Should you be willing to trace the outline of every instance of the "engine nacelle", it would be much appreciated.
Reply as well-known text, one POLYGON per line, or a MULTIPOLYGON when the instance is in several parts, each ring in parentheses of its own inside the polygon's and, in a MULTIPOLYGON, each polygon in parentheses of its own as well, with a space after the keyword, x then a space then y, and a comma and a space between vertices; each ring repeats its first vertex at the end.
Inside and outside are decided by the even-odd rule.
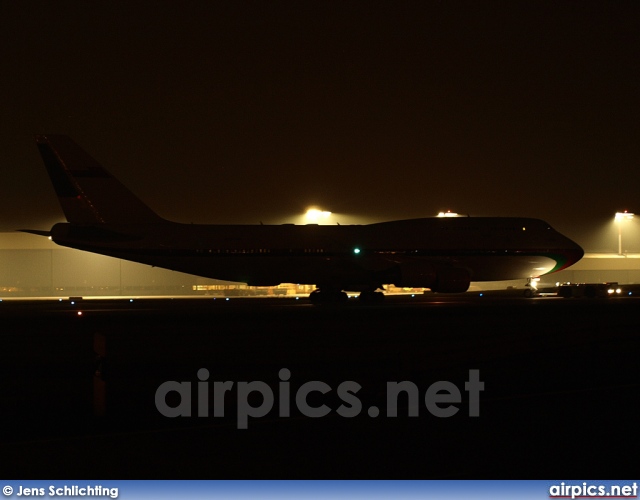
POLYGON ((431 288, 437 281, 436 267, 431 263, 415 261, 403 262, 398 268, 399 274, 393 285, 400 287, 415 288, 431 288))
POLYGON ((460 268, 438 267, 432 263, 416 261, 402 263, 399 267, 399 275, 393 284, 400 287, 423 288, 430 288, 433 292, 448 293, 460 293, 468 290, 470 283, 470 278, 467 270, 460 268))
POLYGON ((470 285, 470 277, 467 270, 460 268, 445 268, 439 270, 437 274, 437 281, 434 286, 430 287, 433 292, 446 293, 459 293, 466 292, 470 285))

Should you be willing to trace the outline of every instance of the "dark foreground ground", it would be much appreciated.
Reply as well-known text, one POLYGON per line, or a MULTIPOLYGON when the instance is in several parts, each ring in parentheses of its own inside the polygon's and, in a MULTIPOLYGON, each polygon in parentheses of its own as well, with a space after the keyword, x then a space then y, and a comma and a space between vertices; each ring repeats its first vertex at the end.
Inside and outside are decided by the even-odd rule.
MULTIPOLYGON (((6 478, 514 478, 631 476, 638 472, 634 457, 640 438, 640 298, 605 299, 420 297, 393 298, 382 305, 313 306, 293 299, 109 301, 0 303, 0 469, 6 478), (247 430, 237 430, 238 381, 264 381, 275 394, 274 408, 266 417, 249 419, 247 430), (167 418, 159 414, 154 401, 157 387, 167 380, 192 382, 192 417, 167 418), (462 399, 456 416, 435 418, 422 401, 427 388, 436 381, 450 381, 460 388, 462 399), (408 398, 400 398, 397 418, 386 417, 386 381, 410 381, 420 389, 419 417, 409 417, 408 398), (320 418, 305 417, 296 410, 295 395, 302 383, 318 380, 334 389, 325 395, 316 392, 308 397, 309 405, 331 407, 330 415, 320 418), (364 409, 352 419, 339 416, 335 411, 342 403, 335 390, 344 381, 357 381, 363 388, 356 394, 364 409), (471 369, 478 369, 485 388, 480 397, 480 417, 469 417, 468 393, 463 389, 471 369), (278 417, 279 369, 290 369, 290 417, 278 417), (197 374, 200 367, 208 370, 209 417, 198 417, 197 374), (213 417, 214 381, 234 381, 234 389, 226 395, 225 417, 213 417), (107 357, 96 377, 96 350, 107 357), (368 408, 374 405, 382 410, 376 419, 368 415, 368 408)), ((263 399, 254 393, 248 401, 258 407, 263 399)), ((166 401, 175 406, 181 401, 173 392, 166 401)))

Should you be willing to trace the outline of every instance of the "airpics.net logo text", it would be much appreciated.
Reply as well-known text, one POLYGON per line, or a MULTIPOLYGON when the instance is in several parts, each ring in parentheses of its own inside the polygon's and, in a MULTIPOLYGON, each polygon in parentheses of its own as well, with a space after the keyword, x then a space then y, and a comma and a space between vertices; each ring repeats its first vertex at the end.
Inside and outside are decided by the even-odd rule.
POLYGON ((612 484, 608 485, 602 484, 592 484, 585 482, 581 484, 574 484, 562 482, 558 485, 552 485, 549 489, 549 499, 557 498, 568 499, 603 498, 638 498, 638 487, 636 482, 629 484, 612 484))
MULTIPOLYGON (((197 417, 209 417, 212 406, 214 417, 225 417, 225 397, 235 391, 236 399, 237 429, 248 429, 249 418, 263 418, 273 411, 277 395, 278 417, 286 418, 291 416, 292 400, 301 415, 311 418, 325 417, 333 412, 344 418, 354 418, 363 412, 363 403, 357 395, 363 386, 354 381, 345 381, 339 384, 334 391, 330 385, 321 381, 311 381, 301 384, 293 395, 290 381, 291 371, 286 368, 280 369, 278 387, 276 391, 263 381, 242 381, 235 383, 231 381, 209 381, 209 371, 202 367, 197 373, 198 383, 170 381, 162 383, 155 392, 155 406, 164 417, 192 417, 192 402, 196 401, 197 417), (330 394, 339 398, 341 404, 334 410, 322 399, 330 394)), ((419 417, 421 400, 429 414, 439 418, 452 417, 458 413, 464 399, 468 404, 468 417, 480 417, 480 395, 486 384, 480 380, 479 370, 469 370, 469 375, 462 391, 455 383, 447 381, 435 381, 426 390, 422 398, 418 386, 410 381, 394 381, 386 383, 386 417, 398 417, 398 402, 401 397, 408 402, 406 413, 408 417, 419 417), (467 393, 463 399, 463 391, 467 393)), ((377 418, 382 412, 376 405, 367 408, 368 417, 377 418)))

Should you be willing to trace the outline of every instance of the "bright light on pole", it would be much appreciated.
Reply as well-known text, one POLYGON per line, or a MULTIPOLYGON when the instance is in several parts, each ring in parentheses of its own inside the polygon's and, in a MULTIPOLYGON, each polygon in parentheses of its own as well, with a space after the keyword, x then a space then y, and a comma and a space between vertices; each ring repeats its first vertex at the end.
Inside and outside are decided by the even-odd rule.
POLYGON ((619 228, 618 237, 618 255, 623 255, 622 250, 622 225, 623 221, 633 219, 634 215, 635 214, 626 211, 622 212, 617 212, 615 215, 615 220, 618 224, 618 230, 619 228))

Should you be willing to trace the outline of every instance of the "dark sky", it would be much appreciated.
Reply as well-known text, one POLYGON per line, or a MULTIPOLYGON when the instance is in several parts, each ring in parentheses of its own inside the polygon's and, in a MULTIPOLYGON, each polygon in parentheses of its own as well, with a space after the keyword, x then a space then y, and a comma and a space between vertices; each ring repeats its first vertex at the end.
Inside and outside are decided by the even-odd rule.
POLYGON ((182 222, 238 223, 283 222, 315 204, 337 213, 359 215, 374 220, 430 216, 444 209, 477 215, 541 217, 582 244, 619 209, 640 210, 640 8, 637 1, 391 1, 333 2, 153 1, 145 2, 0 0, 1 111, 0 118, 0 231, 23 227, 45 227, 62 216, 33 141, 34 133, 67 133, 163 216, 182 222))

